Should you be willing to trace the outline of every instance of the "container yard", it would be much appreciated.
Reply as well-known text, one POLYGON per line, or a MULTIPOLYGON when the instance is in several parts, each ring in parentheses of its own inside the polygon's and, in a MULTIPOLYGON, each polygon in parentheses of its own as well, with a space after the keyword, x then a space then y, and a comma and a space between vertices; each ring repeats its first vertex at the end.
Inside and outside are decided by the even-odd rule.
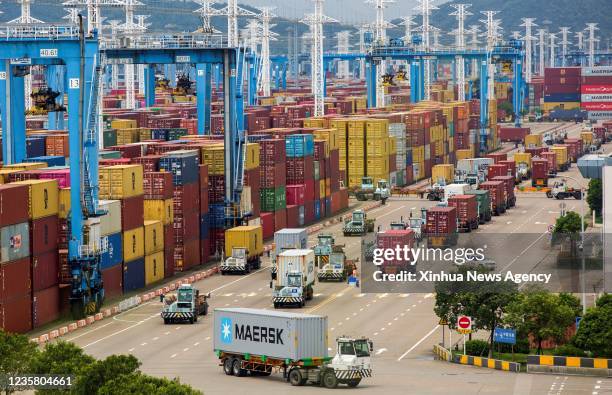
MULTIPOLYGON (((444 296, 444 279, 417 289, 438 267, 430 267, 418 251, 454 251, 483 247, 483 262, 452 263, 451 270, 478 270, 527 276, 554 267, 555 294, 575 295, 583 312, 568 324, 567 335, 541 339, 553 364, 559 363, 564 345, 580 346, 572 339, 601 295, 612 291, 589 270, 609 255, 601 234, 609 233, 609 167, 612 163, 612 59, 606 22, 577 22, 566 28, 552 15, 525 16, 515 27, 507 12, 485 11, 478 6, 421 0, 413 12, 402 1, 324 2, 236 1, 76 0, 58 4, 36 0, 5 0, 0 9, 0 333, 22 334, 40 347, 67 339, 96 359, 122 353, 137 356, 142 374, 175 378, 201 392, 266 394, 287 383, 314 393, 326 388, 363 386, 368 393, 438 393, 441 388, 468 395, 477 392, 468 382, 494 392, 556 393, 558 382, 546 375, 530 375, 530 390, 517 389, 507 370, 530 374, 535 350, 541 354, 533 333, 517 329, 502 305, 493 327, 477 316, 480 310, 461 305, 477 299, 459 298, 461 287, 444 296), (555 245, 559 220, 573 212, 581 223, 579 245, 555 245), (513 331, 525 350, 517 351, 496 337, 499 330, 513 331), (371 264, 378 251, 411 254, 413 260, 384 254, 382 264, 371 264), (577 259, 581 259, 590 284, 578 288, 577 259), (477 354, 471 349, 482 339, 488 346, 477 354), (472 373, 488 367, 490 376, 472 373), (469 317, 470 330, 460 326, 469 317)), ((582 395, 612 383, 573 377, 554 367, 582 395)), ((598 350, 583 348, 585 364, 596 371, 598 350)))

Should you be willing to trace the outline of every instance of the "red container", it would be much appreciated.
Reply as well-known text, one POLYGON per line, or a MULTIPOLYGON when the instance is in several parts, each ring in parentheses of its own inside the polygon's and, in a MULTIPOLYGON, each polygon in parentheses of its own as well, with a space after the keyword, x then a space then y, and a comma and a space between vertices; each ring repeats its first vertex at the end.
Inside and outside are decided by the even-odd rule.
POLYGON ((552 84, 544 86, 544 95, 559 94, 580 94, 580 84, 573 83, 575 84, 552 84))
POLYGON ((200 242, 200 263, 204 264, 208 262, 210 258, 210 239, 201 239, 200 242))
MULTIPOLYGON (((589 84, 585 83, 584 79, 588 77, 583 77, 583 83, 581 86, 581 94, 612 94, 612 80, 608 79, 611 77, 604 77, 607 78, 607 82, 603 83, 597 83, 593 82, 592 85, 589 81, 589 84)), ((598 78, 605 78, 603 77, 595 77, 598 78)), ((592 76, 588 78, 593 78, 592 76)))
POLYGON ((306 188, 304 184, 300 185, 286 185, 286 201, 287 205, 294 205, 298 206, 300 205, 304 205, 305 199, 305 188, 306 188))
POLYGON ((144 196, 141 195, 121 200, 121 205, 122 223, 123 231, 130 230, 143 226, 144 222, 144 196))
POLYGON ((549 68, 545 68, 544 73, 545 79, 548 75, 548 77, 581 77, 581 67, 549 67, 549 68))
POLYGON ((552 151, 545 151, 540 155, 543 159, 547 160, 548 164, 548 171, 549 175, 556 175, 557 171, 557 163, 556 156, 557 156, 556 152, 552 151))
POLYGON ((515 184, 515 177, 510 175, 506 176, 502 176, 494 177, 491 181, 500 181, 504 182, 504 194, 507 208, 514 207, 516 202, 515 193, 514 194, 515 184))
POLYGON ((155 172, 159 171, 159 162, 162 155, 151 155, 149 156, 145 156, 133 158, 130 163, 137 164, 141 164, 143 167, 144 173, 148 173, 155 172))
POLYGON ((123 265, 119 264, 109 268, 102 270, 102 279, 104 283, 105 298, 110 299, 123 295, 123 265))
POLYGON ((143 182, 144 194, 144 199, 151 200, 165 200, 173 197, 172 191, 173 191, 172 173, 168 172, 150 172, 144 174, 143 182))
POLYGON ((454 195, 448 198, 448 207, 456 207, 460 230, 469 231, 478 227, 479 220, 478 207, 478 201, 476 195, 454 195))
POLYGON ((494 164, 487 167, 487 179, 492 179, 498 176, 503 176, 508 174, 508 169, 506 165, 500 164, 494 164))
POLYGON ((274 230, 277 231, 282 229, 287 228, 287 211, 285 210, 277 210, 274 214, 274 230))
POLYGON ((185 243, 189 240, 198 239, 200 238, 200 216, 198 211, 190 211, 179 215, 175 214, 174 219, 174 240, 177 245, 185 243))
POLYGON ((173 244, 171 249, 165 249, 164 252, 164 263, 165 269, 164 274, 164 278, 169 278, 173 276, 174 276, 175 272, 174 249, 174 244, 173 244))
POLYGON ((526 135, 530 134, 530 128, 503 127, 499 127, 499 132, 500 140, 506 142, 518 142, 522 143, 526 135))
POLYGON ((5 263, 0 265, 0 304, 4 301, 12 299, 16 295, 22 295, 31 292, 31 276, 30 259, 27 257, 22 259, 5 263))
POLYGON ((0 328, 12 333, 26 333, 32 329, 32 298, 30 293, 22 295, 14 296, 11 300, 0 302, 0 328))
POLYGON ((507 169, 508 173, 507 174, 512 176, 515 177, 516 177, 516 163, 512 160, 507 160, 503 161, 500 161, 499 165, 505 165, 507 169))
POLYGON ((260 212, 260 219, 262 227, 263 238, 266 239, 273 237, 275 231, 274 226, 274 217, 275 213, 267 212, 260 212))
POLYGON ((106 149, 110 150, 117 151, 121 152, 121 157, 131 159, 139 157, 143 155, 142 149, 142 145, 138 144, 128 144, 124 145, 109 147, 106 149))
POLYGON ((200 207, 199 196, 199 183, 195 182, 196 183, 187 184, 174 187, 173 194, 173 199, 174 211, 175 215, 188 212, 199 212, 200 207))
POLYGON ((490 194, 491 205, 492 213, 495 215, 499 215, 505 212, 505 200, 504 187, 505 183, 502 181, 487 181, 479 185, 479 189, 485 190, 489 190, 490 194))
POLYGON ((0 227, 26 222, 29 216, 28 211, 29 189, 27 185, 17 185, 5 184, 0 186, 0 227))
MULTIPOLYGON (((377 248, 384 249, 390 249, 394 250, 398 247, 403 249, 406 246, 411 249, 414 244, 414 234, 413 230, 387 230, 376 234, 377 248)), ((406 269, 411 266, 411 262, 404 260, 397 260, 394 255, 393 259, 384 259, 382 266, 382 270, 386 273, 397 273, 399 270, 406 269)))
POLYGON ((260 146, 260 164, 271 164, 284 163, 286 159, 286 144, 284 139, 269 139, 265 140, 262 140, 259 142, 260 146))
POLYGON ((453 207, 433 207, 427 210, 426 221, 426 233, 432 235, 449 235, 457 232, 457 210, 453 207))
POLYGON ((314 180, 314 160, 312 156, 307 156, 305 157, 300 157, 288 158, 286 164, 286 179, 287 184, 305 184, 307 180, 314 180))
POLYGON ((32 267, 32 290, 35 292, 59 284, 59 272, 60 274, 58 251, 52 251, 31 257, 32 267))
POLYGON ((582 153, 582 143, 581 139, 573 138, 569 138, 564 140, 564 144, 568 145, 568 154, 571 159, 572 162, 576 162, 578 158, 582 153))
POLYGON ((295 205, 287 205, 287 228, 298 228, 300 227, 299 222, 299 206, 295 205))
POLYGON ((34 256, 42 254, 51 251, 57 251, 58 245, 58 219, 57 215, 42 218, 30 221, 30 253, 34 256))
POLYGON ((175 271, 184 271, 189 269, 199 264, 200 254, 200 243, 199 238, 192 240, 186 241, 185 244, 176 244, 174 251, 175 271))
POLYGON ((543 187, 548 186, 548 160, 541 158, 533 158, 532 161, 532 186, 541 186, 543 187))
POLYGON ((489 154, 485 157, 493 159, 493 161, 496 165, 497 164, 503 160, 508 160, 508 154, 504 153, 502 153, 496 152, 498 153, 489 154))
POLYGON ((60 297, 59 286, 56 285, 33 293, 32 304, 32 319, 33 327, 36 328, 58 319, 60 314, 60 297))

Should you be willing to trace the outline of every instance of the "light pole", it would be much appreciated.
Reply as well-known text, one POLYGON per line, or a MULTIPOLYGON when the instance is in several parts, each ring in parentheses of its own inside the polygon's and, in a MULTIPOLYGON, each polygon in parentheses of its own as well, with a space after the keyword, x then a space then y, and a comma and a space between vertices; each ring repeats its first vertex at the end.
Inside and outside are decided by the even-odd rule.
POLYGON ((582 303, 583 317, 586 312, 586 291, 585 266, 584 245, 584 241, 585 225, 584 221, 585 209, 585 199, 586 201, 585 193, 586 189, 582 183, 582 182, 575 178, 570 176, 565 176, 563 177, 572 180, 578 184, 580 188, 581 192, 581 255, 582 277, 582 303))

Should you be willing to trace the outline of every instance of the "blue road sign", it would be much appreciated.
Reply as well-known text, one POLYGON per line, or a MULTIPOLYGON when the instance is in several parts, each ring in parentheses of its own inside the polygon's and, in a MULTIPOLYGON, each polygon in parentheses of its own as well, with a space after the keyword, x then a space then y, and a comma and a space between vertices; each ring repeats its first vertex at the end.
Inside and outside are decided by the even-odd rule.
POLYGON ((494 334, 494 342, 501 343, 512 344, 516 344, 516 332, 514 329, 496 328, 495 327, 494 334))
POLYGON ((580 323, 582 319, 583 318, 579 316, 575 318, 575 322, 576 330, 580 329, 579 328, 580 323))

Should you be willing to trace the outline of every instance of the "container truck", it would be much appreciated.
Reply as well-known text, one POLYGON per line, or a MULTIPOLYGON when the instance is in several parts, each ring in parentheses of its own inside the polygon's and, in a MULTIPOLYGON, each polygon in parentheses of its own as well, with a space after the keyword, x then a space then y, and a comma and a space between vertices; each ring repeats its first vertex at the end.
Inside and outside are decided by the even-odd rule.
POLYGON ((381 179, 377 181, 376 186, 374 186, 374 182, 372 177, 363 177, 361 187, 355 191, 355 196, 358 201, 365 201, 370 200, 381 201, 383 206, 391 195, 388 183, 385 179, 381 179))
POLYGON ((353 387, 358 386, 362 379, 373 375, 370 356, 373 351, 373 342, 366 338, 356 338, 341 336, 336 339, 337 350, 335 356, 328 356, 328 317, 275 311, 241 308, 216 308, 214 312, 214 351, 225 374, 240 377, 250 374, 252 376, 269 376, 274 372, 282 373, 284 379, 294 386, 300 386, 310 383, 331 389, 343 384, 353 387))
POLYGON ((475 195, 477 199, 478 203, 479 223, 484 224, 490 221, 492 217, 491 210, 491 205, 490 192, 487 190, 475 190, 465 193, 471 195, 475 195))
POLYGON ((517 178, 522 181, 530 178, 531 174, 531 154, 527 153, 514 153, 514 160, 516 164, 517 174, 517 178))
POLYGON ((553 151, 546 151, 542 152, 542 158, 548 161, 548 178, 552 178, 556 177, 557 173, 557 154, 553 151))
POLYGON ((474 195, 455 195, 449 198, 448 203, 448 207, 455 207, 457 211, 458 225, 458 231, 468 233, 478 228, 479 224, 478 203, 477 197, 474 195))
POLYGON ((428 209, 426 215, 425 232, 427 235, 429 247, 438 248, 443 248, 456 245, 457 241, 457 210, 453 207, 433 207, 428 209))
POLYGON ((548 187, 548 160, 543 158, 535 157, 532 161, 532 187, 548 187))
POLYGON ((259 269, 261 265, 261 257, 263 254, 263 236, 261 224, 254 226, 241 226, 229 229, 225 233, 225 254, 228 258, 223 261, 220 265, 220 271, 222 275, 230 273, 248 273, 252 270, 259 269))
POLYGON ((513 176, 499 176, 493 178, 492 181, 502 181, 504 184, 504 195, 506 199, 506 208, 510 208, 515 207, 516 203, 516 197, 514 191, 515 185, 513 176))
POLYGON ((200 294, 199 290, 195 289, 189 284, 182 284, 178 289, 176 293, 163 296, 163 304, 161 316, 164 320, 164 324, 168 324, 178 322, 188 322, 192 324, 197 321, 199 315, 207 315, 208 311, 208 300, 210 297, 210 293, 206 295, 200 294))
POLYGON ((564 144, 557 144, 559 145, 554 145, 551 149, 552 152, 556 153, 557 157, 556 156, 557 164, 557 171, 567 171, 570 167, 570 162, 568 154, 568 146, 564 144))
POLYGON ((272 296, 274 308, 278 308, 284 306, 292 306, 303 307, 307 300, 311 300, 314 294, 313 290, 316 274, 316 269, 314 261, 314 251, 307 249, 295 249, 293 250, 287 250, 279 254, 276 261, 276 279, 272 281, 270 285, 273 291, 272 296))
POLYGON ((463 195, 467 193, 469 191, 474 189, 472 185, 466 184, 449 184, 451 185, 446 185, 444 188, 444 196, 442 202, 444 203, 448 202, 449 198, 455 195, 463 195))
POLYGON ((320 282, 331 281, 345 281, 355 268, 355 263, 346 259, 343 245, 336 245, 334 237, 330 234, 318 234, 318 244, 314 248, 315 264, 317 271, 317 277, 320 282))
MULTIPOLYGON (((378 232, 376 235, 376 240, 377 248, 384 249, 391 249, 395 250, 397 246, 402 249, 406 246, 411 249, 414 245, 414 232, 409 229, 405 230, 389 230, 378 232)), ((415 267, 411 262, 403 260, 396 260, 394 256, 393 259, 385 259, 379 270, 386 274, 397 274, 404 270, 407 271, 414 271, 415 267)))
POLYGON ((525 148, 538 148, 542 146, 542 135, 540 134, 530 134, 525 136, 524 142, 525 148))
POLYGON ((489 166, 488 170, 487 179, 489 180, 495 178, 493 177, 509 175, 508 174, 508 168, 506 165, 499 163, 500 164, 496 164, 489 166))
POLYGON ((477 186, 480 182, 485 182, 488 170, 488 166, 494 164, 494 159, 490 158, 471 158, 467 159, 462 159, 457 162, 457 168, 455 172, 455 183, 466 183, 477 186))
POLYGON ((498 216, 502 214, 506 211, 506 206, 504 194, 504 182, 500 181, 488 181, 481 184, 480 188, 484 190, 488 190, 490 193, 491 209, 492 215, 498 216))
POLYGON ((363 236, 374 231, 374 227, 375 223, 374 219, 368 219, 367 214, 364 210, 358 209, 353 212, 351 218, 344 223, 343 229, 343 233, 345 237, 350 236, 363 236))
POLYGON ((582 142, 580 139, 576 138, 569 138, 565 139, 564 144, 568 145, 568 152, 569 158, 573 163, 577 162, 577 159, 582 155, 583 151, 582 146, 582 142))
POLYGON ((582 200, 582 192, 580 189, 576 189, 568 186, 566 180, 560 180, 562 181, 555 182, 552 188, 546 194, 548 198, 554 198, 559 200, 563 200, 567 198, 571 198, 572 197, 577 200, 582 200))
POLYGON ((274 235, 274 249, 272 255, 271 275, 273 280, 275 279, 276 269, 276 257, 283 251, 291 249, 307 249, 308 231, 304 228, 286 228, 275 232, 274 235))

